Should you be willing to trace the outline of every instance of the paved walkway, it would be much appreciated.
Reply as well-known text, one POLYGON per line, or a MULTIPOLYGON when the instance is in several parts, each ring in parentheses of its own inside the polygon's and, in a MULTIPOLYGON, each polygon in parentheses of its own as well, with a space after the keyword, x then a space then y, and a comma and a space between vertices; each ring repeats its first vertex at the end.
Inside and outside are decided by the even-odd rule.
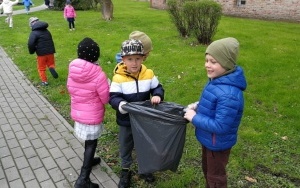
MULTIPOLYGON (((1 46, 0 49, 0 147, 0 188, 68 188, 72 187, 78 176, 82 163, 84 148, 82 143, 72 134, 73 128, 51 105, 26 78, 23 74, 8 56, 1 46)), ((94 167, 91 176, 92 181, 99 184, 101 188, 116 188, 119 179, 112 171, 106 163, 102 160, 101 164, 94 167)))
MULTIPOLYGON (((48 8, 47 6, 43 4, 43 5, 36 6, 32 6, 30 9, 30 12, 34 12, 48 9, 48 8)), ((15 10, 13 11, 13 15, 21 14, 25 14, 26 13, 24 9, 20 9, 22 10, 15 10)), ((0 14, 0 17, 5 16, 7 15, 5 14, 0 14)))

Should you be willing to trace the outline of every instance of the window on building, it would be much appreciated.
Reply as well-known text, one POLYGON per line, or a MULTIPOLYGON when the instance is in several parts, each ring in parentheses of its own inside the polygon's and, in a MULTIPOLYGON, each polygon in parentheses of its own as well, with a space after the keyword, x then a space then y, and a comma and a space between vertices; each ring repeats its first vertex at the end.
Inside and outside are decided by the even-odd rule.
POLYGON ((237 6, 241 6, 246 5, 246 0, 237 0, 237 6))

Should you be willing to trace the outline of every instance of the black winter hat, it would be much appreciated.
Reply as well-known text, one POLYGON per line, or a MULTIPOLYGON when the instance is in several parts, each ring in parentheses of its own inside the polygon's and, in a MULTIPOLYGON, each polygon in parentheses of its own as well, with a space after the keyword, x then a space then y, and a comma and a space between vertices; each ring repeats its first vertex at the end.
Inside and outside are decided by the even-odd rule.
POLYGON ((90 38, 89 37, 85 37, 78 45, 77 51, 78 55, 78 58, 86 60, 93 63, 97 61, 100 56, 100 48, 98 44, 90 38))

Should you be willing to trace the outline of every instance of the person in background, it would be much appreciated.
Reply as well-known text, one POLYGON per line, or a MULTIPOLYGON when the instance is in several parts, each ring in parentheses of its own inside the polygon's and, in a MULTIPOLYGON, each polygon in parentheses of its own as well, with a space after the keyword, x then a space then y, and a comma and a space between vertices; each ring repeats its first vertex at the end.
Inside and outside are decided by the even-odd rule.
POLYGON ((5 20, 6 23, 8 23, 10 28, 13 28, 13 6, 18 4, 19 1, 18 0, 14 1, 7 0, 3 0, 3 1, 0 5, 0 10, 3 12, 0 12, 6 14, 7 18, 5 20))
MULTIPOLYGON (((130 39, 123 42, 121 46, 121 52, 122 62, 118 63, 115 67, 110 89, 110 98, 109 102, 113 109, 116 110, 116 121, 119 126, 119 138, 121 165, 122 168, 120 177, 120 181, 118 185, 119 188, 126 188, 130 187, 131 175, 130 167, 133 162, 132 153, 134 147, 134 143, 130 121, 129 113, 122 108, 125 103, 133 102, 151 100, 151 104, 157 104, 164 100, 164 90, 162 86, 152 70, 147 68, 146 66, 142 64, 145 58, 144 48, 142 43, 140 40, 130 39)), ((155 181, 154 174, 151 173, 147 174, 140 174, 141 178, 150 183, 155 181)))
POLYGON ((23 3, 25 8, 26 14, 29 14, 30 8, 32 6, 34 6, 33 2, 30 0, 23 0, 23 3))
POLYGON ((71 1, 69 0, 67 0, 66 4, 64 8, 64 18, 68 21, 69 27, 69 29, 70 31, 75 30, 75 24, 76 12, 74 8, 71 4, 71 1))
POLYGON ((69 64, 69 71, 67 81, 67 87, 71 100, 71 118, 75 121, 74 132, 77 137, 85 142, 85 147, 83 163, 80 174, 75 184, 75 188, 98 188, 99 185, 90 181, 90 174, 92 170, 92 166, 98 165, 101 161, 99 157, 94 157, 98 140, 103 130, 103 121, 105 113, 105 104, 107 104, 109 100, 109 83, 106 75, 100 66, 98 60, 100 56, 100 47, 92 38, 85 37, 78 45, 77 51, 78 57, 69 64))
MULTIPOLYGON (((150 53, 153 49, 152 42, 149 36, 143 32, 139 31, 133 31, 133 32, 129 34, 129 39, 133 39, 140 40, 142 43, 144 47, 144 54, 145 52, 144 59, 145 62, 150 53)), ((123 60, 122 59, 121 54, 120 52, 116 54, 115 58, 118 64, 119 63, 123 60)))
POLYGON ((32 31, 31 32, 28 41, 28 49, 30 54, 32 54, 36 53, 37 55, 37 67, 40 79, 41 79, 41 86, 48 86, 48 81, 47 77, 46 72, 47 67, 54 78, 57 79, 58 78, 58 74, 55 69, 56 65, 55 64, 55 59, 54 55, 55 51, 55 48, 52 36, 50 32, 47 28, 48 28, 48 23, 41 21, 36 17, 32 17, 30 18, 29 19, 29 27, 30 25, 32 31))
POLYGON ((236 64, 239 48, 239 43, 236 38, 229 37, 212 42, 207 48, 205 54, 205 67, 209 80, 202 92, 202 94, 198 102, 188 105, 184 117, 194 125, 196 138, 202 146, 202 168, 206 182, 206 188, 227 188, 227 180, 226 167, 228 163, 231 149, 237 142, 237 134, 243 113, 244 107, 244 101, 243 92, 247 86, 246 79, 242 68, 236 64))

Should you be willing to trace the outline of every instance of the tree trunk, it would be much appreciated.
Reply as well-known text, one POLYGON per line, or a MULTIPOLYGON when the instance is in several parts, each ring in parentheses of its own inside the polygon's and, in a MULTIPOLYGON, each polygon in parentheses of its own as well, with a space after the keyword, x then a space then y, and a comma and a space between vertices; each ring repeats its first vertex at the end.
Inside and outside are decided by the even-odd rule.
POLYGON ((111 0, 100 0, 101 7, 101 11, 103 19, 105 19, 107 21, 111 20, 113 17, 113 4, 111 0))

